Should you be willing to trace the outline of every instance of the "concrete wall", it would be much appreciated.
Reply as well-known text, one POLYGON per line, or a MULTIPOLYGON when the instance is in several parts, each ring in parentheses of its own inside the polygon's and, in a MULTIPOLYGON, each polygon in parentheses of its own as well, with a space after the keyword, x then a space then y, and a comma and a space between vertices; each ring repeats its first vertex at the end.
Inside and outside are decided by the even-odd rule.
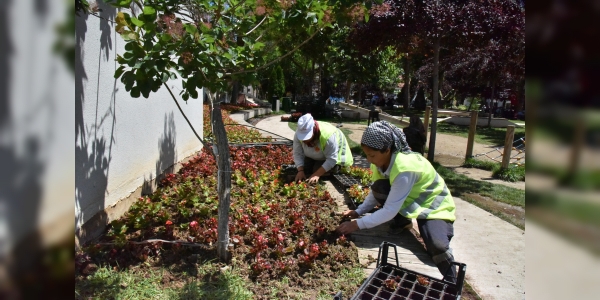
MULTIPOLYGON (((124 52, 124 41, 116 34, 113 23, 93 16, 76 17, 76 32, 77 46, 76 50, 75 103, 75 224, 80 239, 85 240, 98 234, 99 228, 111 220, 120 216, 140 194, 152 192, 154 179, 163 172, 201 149, 201 145, 178 110, 167 89, 163 87, 148 98, 131 98, 120 81, 113 78, 114 71, 119 67, 115 61, 116 55, 124 52), (87 227, 81 227, 85 222, 87 227)), ((191 99, 186 103, 179 98, 179 103, 198 133, 202 135, 203 113, 202 99, 191 99)), ((99 1, 101 17, 111 20, 116 17, 117 10, 99 1)), ((181 81, 172 80, 167 83, 176 96, 181 89, 181 81)))
POLYGON ((56 26, 65 22, 66 6, 46 1, 31 1, 1 0, 0 5, 0 271, 3 285, 9 272, 4 268, 11 264, 16 268, 27 268, 40 248, 63 241, 73 230, 73 203, 71 199, 74 185, 73 134, 74 114, 73 89, 73 76, 64 60, 53 51, 53 46, 58 41, 56 26))

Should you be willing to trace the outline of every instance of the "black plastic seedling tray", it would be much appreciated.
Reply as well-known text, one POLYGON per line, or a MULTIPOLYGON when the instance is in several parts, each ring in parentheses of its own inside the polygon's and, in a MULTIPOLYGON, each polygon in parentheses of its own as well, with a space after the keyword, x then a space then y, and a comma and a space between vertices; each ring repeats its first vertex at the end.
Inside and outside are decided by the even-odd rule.
POLYGON ((333 175, 336 180, 337 180, 338 184, 345 188, 349 188, 351 186, 355 184, 361 184, 361 181, 358 179, 354 177, 344 174, 337 174, 333 175))
POLYGON ((466 269, 466 264, 462 263, 454 262, 453 267, 458 266, 457 282, 456 283, 431 277, 427 275, 406 269, 399 266, 397 250, 395 244, 383 242, 380 246, 376 269, 366 280, 351 299, 379 300, 384 299, 389 299, 444 300, 460 300, 466 269), (396 265, 387 262, 389 247, 393 247, 396 259, 396 265), (392 280, 397 281, 393 289, 386 285, 386 280, 392 280), (418 276, 427 280, 419 283, 418 276))

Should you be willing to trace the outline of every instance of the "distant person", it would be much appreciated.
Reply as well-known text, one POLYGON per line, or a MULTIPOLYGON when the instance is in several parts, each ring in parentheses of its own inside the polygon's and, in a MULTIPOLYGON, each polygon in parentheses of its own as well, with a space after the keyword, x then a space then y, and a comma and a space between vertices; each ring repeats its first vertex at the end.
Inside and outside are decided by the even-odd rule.
POLYGON ((413 152, 417 152, 424 155, 424 148, 427 140, 426 133, 424 125, 419 116, 414 115, 409 118, 409 126, 405 127, 403 131, 406 137, 407 142, 413 152))
POLYGON ((456 207, 451 194, 443 179, 427 159, 420 155, 411 151, 406 141, 402 130, 385 121, 372 123, 365 131, 361 140, 361 146, 371 166, 373 183, 365 200, 357 209, 345 211, 341 214, 354 220, 341 223, 335 230, 340 234, 349 234, 355 231, 372 228, 389 221, 393 219, 392 229, 408 229, 412 227, 412 219, 416 219, 420 233, 428 253, 445 279, 452 282, 456 282, 456 268, 452 266, 454 259, 450 245, 450 241, 454 235, 453 224, 456 218, 455 213, 456 207), (372 210, 377 204, 382 208, 373 213, 359 218, 362 215, 372 210))
POLYGON ((307 179, 309 183, 316 183, 321 176, 328 172, 331 174, 337 173, 342 166, 353 166, 353 157, 348 143, 345 136, 338 128, 331 124, 314 120, 311 114, 306 114, 298 119, 298 126, 293 141, 293 158, 298 171, 294 181, 299 181, 307 179))

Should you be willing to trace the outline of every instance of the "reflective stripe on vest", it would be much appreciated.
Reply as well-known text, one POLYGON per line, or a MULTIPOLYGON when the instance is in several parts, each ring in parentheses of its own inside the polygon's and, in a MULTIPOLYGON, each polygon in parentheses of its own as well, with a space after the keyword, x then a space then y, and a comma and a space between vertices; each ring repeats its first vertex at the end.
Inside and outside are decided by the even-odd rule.
POLYGON ((348 144, 342 132, 336 127, 328 123, 323 122, 319 122, 319 130, 321 131, 320 140, 321 150, 323 150, 328 140, 332 134, 335 134, 338 145, 338 149, 337 158, 336 164, 339 164, 343 166, 353 166, 353 158, 348 144))
MULTIPOLYGON (((455 207, 451 194, 444 181, 435 170, 431 164, 423 157, 414 153, 408 154, 398 153, 391 171, 389 180, 391 185, 398 174, 405 172, 417 173, 418 178, 398 213, 408 218, 429 219, 440 219, 454 221, 455 217, 454 213, 455 207)), ((373 172, 373 180, 376 180, 385 178, 374 165, 370 165, 373 172)))

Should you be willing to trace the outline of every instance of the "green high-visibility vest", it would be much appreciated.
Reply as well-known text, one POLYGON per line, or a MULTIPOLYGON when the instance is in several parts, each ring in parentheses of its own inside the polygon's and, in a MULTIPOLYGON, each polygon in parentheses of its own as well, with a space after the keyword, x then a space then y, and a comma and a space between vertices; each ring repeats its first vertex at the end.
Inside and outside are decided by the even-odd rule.
POLYGON ((350 149, 349 145, 346 140, 342 132, 336 127, 328 123, 323 122, 319 122, 320 138, 319 138, 321 149, 322 150, 324 149, 327 142, 333 133, 336 135, 336 140, 338 144, 338 152, 336 165, 337 164, 344 166, 353 166, 353 158, 350 149))
MULTIPOLYGON (((426 219, 439 219, 451 221, 455 221, 455 205, 452 196, 443 179, 436 171, 427 159, 417 153, 412 153, 406 154, 398 152, 390 172, 389 182, 392 184, 397 175, 404 172, 418 173, 418 178, 402 206, 399 212, 402 216, 409 218, 426 219)), ((371 164, 372 176, 373 181, 386 178, 379 171, 375 165, 371 164)))

